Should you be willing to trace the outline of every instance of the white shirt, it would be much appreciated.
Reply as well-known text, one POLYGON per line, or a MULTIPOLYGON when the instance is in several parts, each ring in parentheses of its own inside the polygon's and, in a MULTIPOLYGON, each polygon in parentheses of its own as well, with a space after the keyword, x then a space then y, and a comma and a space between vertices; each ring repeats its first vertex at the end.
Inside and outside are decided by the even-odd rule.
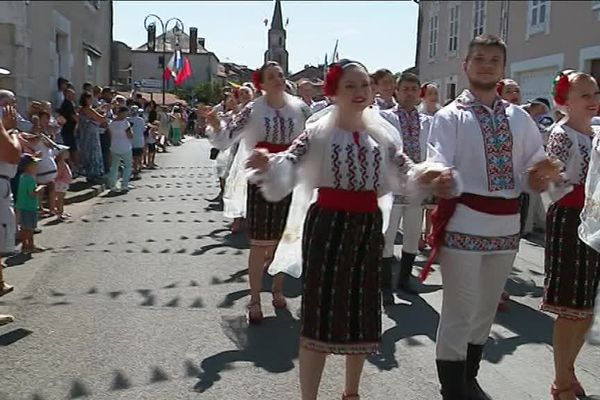
POLYGON ((380 111, 381 115, 397 129, 401 134, 403 145, 403 151, 411 158, 413 162, 418 163, 424 161, 427 151, 427 142, 432 121, 432 117, 426 115, 419 112, 415 109, 409 113, 398 105, 391 109, 380 111))
POLYGON ((144 148, 144 134, 145 122, 143 118, 139 116, 134 117, 130 117, 129 120, 133 133, 133 139, 132 144, 134 148, 144 148))
MULTIPOLYGON (((428 151, 427 161, 437 162, 454 169, 458 179, 461 192, 484 196, 511 199, 517 198, 527 187, 527 169, 545 158, 542 140, 537 127, 528 114, 520 107, 504 102, 510 135, 501 136, 491 130, 484 133, 474 109, 463 101, 470 102, 475 101, 474 96, 466 89, 456 100, 436 113, 433 119, 429 137, 430 147, 428 151)), ((488 237, 501 237, 518 234, 520 227, 519 214, 511 215, 494 215, 478 212, 458 203, 456 210, 447 227, 447 232, 451 232, 488 237)), ((488 107, 483 106, 489 112, 493 111, 488 107)))
POLYGON ((109 128, 111 135, 111 152, 118 154, 130 153, 132 149, 132 140, 127 137, 127 129, 130 128, 130 123, 126 120, 114 120, 110 123, 109 128))

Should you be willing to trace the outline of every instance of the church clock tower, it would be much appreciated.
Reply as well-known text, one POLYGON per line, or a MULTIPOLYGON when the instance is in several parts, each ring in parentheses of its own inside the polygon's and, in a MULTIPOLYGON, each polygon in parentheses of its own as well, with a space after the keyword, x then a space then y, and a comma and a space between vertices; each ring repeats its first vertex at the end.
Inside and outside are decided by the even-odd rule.
POLYGON ((268 48, 265 54, 265 62, 270 61, 275 61, 280 64, 285 74, 288 75, 288 53, 286 49, 286 32, 284 28, 281 7, 281 0, 276 0, 274 12, 270 28, 268 32, 268 48))

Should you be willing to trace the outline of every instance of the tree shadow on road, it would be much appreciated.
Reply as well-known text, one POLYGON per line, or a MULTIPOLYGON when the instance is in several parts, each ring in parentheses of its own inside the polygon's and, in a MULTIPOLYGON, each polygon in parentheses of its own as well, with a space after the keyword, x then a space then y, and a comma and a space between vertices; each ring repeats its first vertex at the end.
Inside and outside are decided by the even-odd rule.
POLYGON ((298 358, 298 349, 300 322, 292 317, 291 313, 287 310, 278 310, 276 317, 266 317, 260 326, 248 326, 245 316, 226 319, 225 317, 221 323, 224 332, 238 349, 225 351, 206 358, 200 362, 201 371, 198 377, 199 381, 195 385, 193 390, 199 392, 205 392, 221 379, 221 374, 226 370, 232 368, 232 364, 238 362, 248 362, 271 373, 286 373, 294 368, 293 360, 298 358))
POLYGON ((439 315, 435 309, 423 298, 419 296, 406 296, 400 304, 385 307, 384 311, 387 316, 395 322, 395 326, 387 330, 383 333, 379 352, 366 359, 380 370, 390 370, 398 367, 398 362, 395 357, 396 347, 396 343, 405 338, 407 346, 419 346, 426 345, 414 336, 426 335, 433 342, 435 342, 439 315))

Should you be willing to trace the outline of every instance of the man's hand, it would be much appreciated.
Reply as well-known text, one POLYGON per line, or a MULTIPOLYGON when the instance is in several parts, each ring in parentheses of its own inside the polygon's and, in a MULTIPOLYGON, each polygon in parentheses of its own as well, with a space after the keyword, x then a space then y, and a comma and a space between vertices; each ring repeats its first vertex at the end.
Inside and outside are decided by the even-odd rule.
POLYGON ((255 149, 251 155, 248 159, 246 163, 246 167, 257 170, 261 173, 267 172, 269 168, 269 152, 264 149, 255 149))
POLYGON ((218 117, 217 113, 209 106, 205 106, 199 109, 200 113, 200 115, 206 119, 207 124, 211 126, 215 131, 219 130, 220 126, 220 120, 218 117))
POLYGON ((438 174, 431 182, 433 190, 434 195, 439 198, 448 199, 454 197, 453 194, 455 185, 455 181, 451 169, 445 169, 438 174))

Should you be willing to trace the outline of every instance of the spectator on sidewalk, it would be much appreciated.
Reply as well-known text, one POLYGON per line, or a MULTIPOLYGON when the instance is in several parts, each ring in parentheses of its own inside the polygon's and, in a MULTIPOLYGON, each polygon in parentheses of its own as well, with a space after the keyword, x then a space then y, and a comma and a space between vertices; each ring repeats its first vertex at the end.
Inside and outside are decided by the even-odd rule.
POLYGON ((75 136, 75 132, 79 117, 75 105, 75 91, 71 88, 65 89, 65 98, 59 109, 60 116, 64 118, 65 121, 62 127, 61 134, 63 144, 70 148, 71 156, 71 160, 70 164, 73 171, 78 171, 79 167, 79 159, 77 149, 77 145, 75 136))
POLYGON ((54 95, 53 99, 53 103, 56 108, 54 111, 59 112, 61 106, 65 98, 64 92, 67 88, 68 82, 69 84, 68 80, 62 77, 59 77, 57 81, 57 90, 54 95))
POLYGON ((22 159, 23 171, 19 179, 18 194, 16 207, 19 212, 19 223, 21 227, 22 253, 27 254, 35 253, 44 251, 45 249, 40 247, 36 247, 34 243, 34 232, 37 227, 39 202, 39 195, 45 186, 37 185, 36 178, 40 159, 29 154, 25 154, 22 159))
MULTIPOLYGON (((2 270, 5 266, 1 259, 8 254, 14 252, 15 247, 16 224, 14 211, 12 205, 12 196, 11 192, 10 179, 15 175, 20 156, 21 150, 20 144, 17 138, 16 131, 12 130, 16 127, 16 110, 10 106, 2 109, 3 113, 3 117, 0 121, 0 193, 4 194, 0 199, 0 239, 0 280, 0 297, 12 292, 15 288, 4 281, 3 271, 2 270)), ((0 325, 13 321, 13 317, 9 315, 0 315, 0 325)))
POLYGON ((64 212, 64 203, 66 192, 67 192, 72 181, 72 176, 71 171, 67 162, 69 155, 68 149, 64 149, 58 153, 56 157, 57 169, 57 175, 54 182, 55 188, 55 213, 60 221, 70 218, 70 215, 64 212))
POLYGON ((93 96, 91 92, 82 92, 79 103, 80 107, 78 126, 78 134, 80 161, 80 173, 86 177, 88 182, 93 183, 100 183, 104 174, 104 164, 100 139, 100 126, 106 124, 105 115, 100 113, 92 108, 93 96))
POLYGON ((133 164, 133 175, 132 180, 136 180, 140 179, 139 173, 140 174, 142 167, 142 158, 144 151, 144 138, 145 122, 142 116, 143 114, 143 110, 137 106, 131 106, 131 116, 129 117, 129 121, 133 134, 132 148, 133 164))
POLYGON ((129 181, 131 177, 132 169, 132 145, 133 133, 130 124, 127 119, 129 111, 127 107, 123 106, 118 109, 117 117, 110 123, 108 128, 111 136, 111 166, 109 180, 109 186, 112 193, 117 191, 116 187, 119 169, 122 162, 124 166, 121 185, 121 192, 129 192, 129 181))

